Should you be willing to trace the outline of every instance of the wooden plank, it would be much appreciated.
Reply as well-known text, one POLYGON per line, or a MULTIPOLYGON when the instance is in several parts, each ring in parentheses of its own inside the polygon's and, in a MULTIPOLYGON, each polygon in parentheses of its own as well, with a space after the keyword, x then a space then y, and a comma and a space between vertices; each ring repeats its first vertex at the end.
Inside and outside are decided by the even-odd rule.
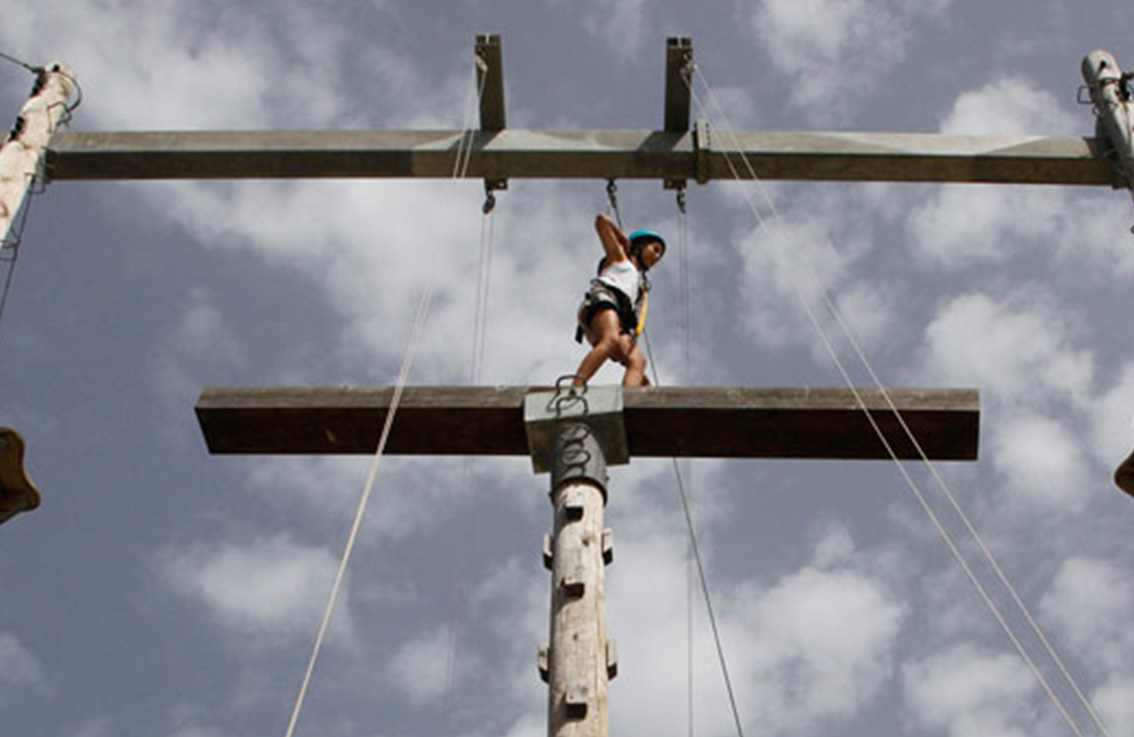
MULTIPOLYGON (((795 180, 1016 183, 1113 186, 1116 175, 1111 161, 1103 158, 1101 143, 1093 138, 998 137, 884 133, 716 132, 697 152, 692 132, 595 130, 591 131, 539 131, 509 129, 475 132, 467 177, 494 180, 513 178, 557 179, 568 178, 696 180, 699 156, 705 178, 732 180, 734 167, 743 179, 751 176, 735 154, 744 153, 760 179, 795 180)), ((57 132, 47 150, 48 174, 57 180, 138 179, 342 178, 451 178, 462 131, 351 131, 57 132)))
MULTIPOLYGON (((630 453, 638 457, 805 458, 883 459, 889 457, 848 389, 788 388, 656 387, 624 390, 624 404, 630 453)), ((372 454, 394 390, 387 388, 206 388, 195 408, 209 451, 216 454, 372 454)), ((387 447, 387 453, 419 455, 528 455, 522 410, 524 394, 549 388, 516 386, 508 387, 407 387, 387 447)), ((979 395, 975 389, 891 389, 890 395, 930 459, 971 461, 977 457, 979 430, 979 395)), ((862 396, 900 458, 919 457, 877 390, 863 389, 862 396)))

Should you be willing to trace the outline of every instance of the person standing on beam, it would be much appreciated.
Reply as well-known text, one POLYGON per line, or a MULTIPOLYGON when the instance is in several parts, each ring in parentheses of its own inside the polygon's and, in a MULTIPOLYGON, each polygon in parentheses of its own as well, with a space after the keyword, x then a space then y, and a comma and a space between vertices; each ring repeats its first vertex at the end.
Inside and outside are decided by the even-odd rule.
POLYGON ((647 272, 664 256, 666 245, 661 235, 653 230, 637 230, 627 237, 613 220, 605 214, 599 214, 595 221, 595 228, 604 250, 604 256, 579 309, 576 341, 581 343, 584 335, 592 347, 575 372, 573 383, 576 387, 585 384, 609 358, 627 367, 622 386, 648 386, 650 382, 646 374, 647 359, 636 341, 645 325, 647 297, 650 287, 647 272))

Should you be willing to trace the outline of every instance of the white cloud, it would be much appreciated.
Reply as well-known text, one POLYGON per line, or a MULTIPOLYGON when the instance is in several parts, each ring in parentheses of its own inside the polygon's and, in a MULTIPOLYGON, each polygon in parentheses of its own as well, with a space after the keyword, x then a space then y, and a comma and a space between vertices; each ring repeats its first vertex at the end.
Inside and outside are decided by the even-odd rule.
POLYGON ((1115 562, 1076 555, 1062 564, 1041 604, 1045 618, 1055 623, 1075 651, 1095 662, 1100 662, 1129 676, 1134 676, 1134 634, 1130 632, 1129 623, 1134 614, 1134 578, 1115 562))
POLYGON ((1094 424, 1094 440, 1092 444, 1096 457, 1111 469, 1116 468, 1120 461, 1126 458, 1134 446, 1134 362, 1129 362, 1123 366, 1112 386, 1098 397, 1093 414, 1094 424))
POLYGON ((1024 737, 1035 732, 1036 716, 1030 699, 1035 689, 1034 680, 1016 654, 996 654, 965 644, 958 644, 945 651, 905 665, 903 669, 903 694, 914 719, 920 727, 946 730, 950 737, 1024 737))
POLYGON ((42 690, 46 688, 46 681, 41 662, 37 656, 19 641, 17 637, 9 633, 0 633, 0 685, 5 693, 0 693, 0 701, 4 700, 13 689, 22 687, 42 690))
POLYGON ((985 294, 971 293, 956 297, 942 307, 927 328, 924 361, 927 375, 953 385, 980 387, 985 397, 1001 403, 1027 402, 1039 407, 1056 400, 1071 400, 1077 403, 1088 397, 1093 380, 1094 360, 1092 352, 1072 346, 1073 334, 1065 317, 1043 299, 1021 292, 998 301, 985 294))
POLYGON ((1073 114, 1061 106, 1060 99, 1029 78, 1021 75, 1012 75, 992 80, 978 89, 967 91, 958 96, 953 108, 941 123, 941 133, 952 135, 1055 136, 1083 135, 1082 116, 1073 114))
POLYGON ((793 79, 791 100, 794 105, 819 111, 826 118, 850 106, 851 101, 873 91, 883 76, 895 68, 905 58, 914 35, 914 24, 922 18, 938 16, 949 1, 911 2, 904 0, 760 0, 751 11, 750 22, 761 43, 768 48, 775 66, 793 79))
POLYGON ((243 361, 243 351, 239 342, 227 325, 223 314, 217 306, 211 303, 211 295, 207 288, 199 287, 191 290, 188 305, 183 315, 177 333, 179 347, 185 353, 193 357, 207 356, 211 359, 221 359, 235 364, 243 361))
MULTIPOLYGON (((907 225, 916 247, 939 267, 957 269, 983 262, 1003 262, 1025 247, 1033 252, 1037 243, 1065 240, 1083 241, 1072 233, 1085 225, 1067 189, 993 185, 953 185, 938 189, 936 194, 911 209, 907 225)), ((1024 76, 1010 76, 992 80, 980 88, 962 93, 941 124, 941 133, 953 135, 1053 136, 1083 134, 1081 117, 1062 108, 1058 98, 1024 76)))
MULTIPOLYGON (((872 700, 892 673, 893 652, 905 610, 884 582, 863 570, 877 563, 875 554, 857 549, 845 528, 831 527, 818 542, 814 564, 783 576, 767 588, 744 582, 729 591, 709 572, 715 607, 731 676, 746 719, 773 733, 808 729, 817 721, 851 716, 872 700)), ((685 660, 676 654, 685 648, 685 541, 680 534, 654 532, 616 540, 616 562, 607 591, 612 614, 611 634, 618 638, 621 667, 617 686, 632 701, 613 704, 612 723, 634 723, 639 731, 662 733, 684 711, 686 680, 685 660)), ((710 734, 731 731, 728 705, 724 702, 720 670, 699 594, 696 601, 695 668, 694 678, 699 728, 710 734)))
POLYGON ((938 194, 911 209, 907 224, 915 248, 940 268, 955 270, 986 262, 1000 263, 1006 261, 1024 247, 1035 249, 1037 242, 1048 242, 1052 234, 1066 228, 1068 220, 1073 214, 1068 194, 1063 190, 967 184, 947 186, 939 190, 938 194))
MULTIPOLYGON (((169 584, 183 595, 199 601, 220 624, 239 633, 258 635, 310 637, 320 621, 338 565, 337 558, 325 549, 298 544, 283 534, 240 545, 235 543, 203 544, 165 552, 162 570, 169 584)), ((330 634, 349 637, 352 630, 349 587, 345 585, 340 592, 330 634)))
POLYGON ((742 258, 741 280, 746 286, 741 295, 743 306, 740 316, 746 326, 762 344, 772 347, 781 347, 803 338, 811 344, 811 330, 802 307, 803 302, 815 308, 826 289, 831 289, 846 277, 849 267, 847 257, 834 249, 825 222, 819 219, 798 219, 791 217, 778 217, 744 237, 739 245, 742 258))
POLYGON ((850 716, 871 700, 891 673, 894 642, 904 615, 904 607, 877 581, 860 572, 846 569, 825 570, 813 566, 786 577, 762 595, 752 612, 750 624, 758 641, 747 670, 760 684, 757 711, 785 723, 797 720, 800 714, 808 715, 805 720, 850 716))
POLYGON ((1134 676, 1114 677, 1094 692, 1092 699, 1101 718, 1107 726, 1112 737, 1131 737, 1134 733, 1134 676))
POLYGON ((588 0, 571 4, 572 8, 585 7, 582 18, 584 27, 592 36, 605 42, 615 55, 623 59, 633 58, 641 49, 645 40, 650 37, 651 26, 649 22, 648 12, 651 0, 588 0))
POLYGON ((992 461, 1017 499, 1028 504, 1041 506, 1064 513, 1073 513, 1082 509, 1088 498, 1086 491, 1088 487, 1085 459, 1086 452, 1081 437, 1068 426, 1051 418, 1031 413, 1003 418, 992 431, 992 461))
MULTIPOLYGON (((390 659, 388 665, 388 672, 396 687, 400 689, 416 704, 434 702, 444 695, 447 682, 447 671, 451 647, 451 639, 446 631, 442 630, 415 639, 402 645, 390 659)), ((465 665, 463 659, 468 657, 465 653, 460 664, 465 665)))

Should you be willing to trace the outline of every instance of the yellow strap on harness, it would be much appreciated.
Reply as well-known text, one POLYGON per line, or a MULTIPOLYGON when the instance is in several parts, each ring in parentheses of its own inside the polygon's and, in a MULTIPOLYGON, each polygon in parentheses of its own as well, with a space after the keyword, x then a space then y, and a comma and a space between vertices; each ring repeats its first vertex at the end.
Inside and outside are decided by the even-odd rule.
POLYGON ((644 330, 648 311, 648 292, 643 292, 641 308, 638 318, 637 325, 635 329, 635 337, 640 337, 644 330))

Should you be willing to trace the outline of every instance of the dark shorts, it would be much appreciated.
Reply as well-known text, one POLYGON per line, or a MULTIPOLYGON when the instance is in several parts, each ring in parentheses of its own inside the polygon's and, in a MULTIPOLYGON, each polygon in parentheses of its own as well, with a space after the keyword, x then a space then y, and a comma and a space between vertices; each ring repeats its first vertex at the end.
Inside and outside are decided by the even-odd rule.
POLYGON ((637 327, 637 316, 629 297, 620 290, 594 278, 577 312, 578 326, 576 333, 576 341, 581 342, 589 329, 594 316, 605 309, 615 310, 618 314, 622 333, 633 335, 637 327))

